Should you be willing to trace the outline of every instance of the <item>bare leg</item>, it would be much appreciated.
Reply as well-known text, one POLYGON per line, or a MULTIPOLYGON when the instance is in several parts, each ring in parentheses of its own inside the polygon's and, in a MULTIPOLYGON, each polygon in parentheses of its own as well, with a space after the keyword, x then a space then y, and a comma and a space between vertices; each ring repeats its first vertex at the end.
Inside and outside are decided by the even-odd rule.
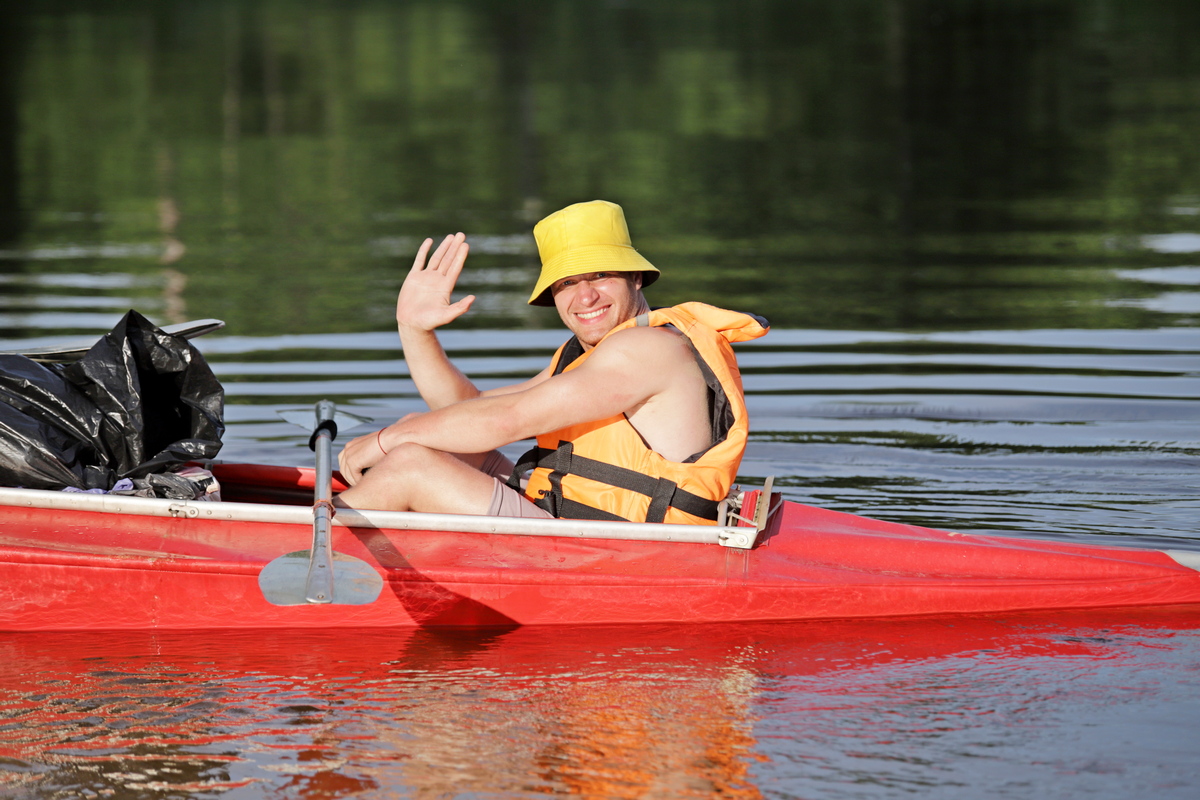
POLYGON ((485 515, 489 509, 494 486, 494 478, 478 470, 476 462, 482 463, 484 454, 462 457, 414 444, 405 444, 394 449, 366 473, 357 484, 334 498, 334 506, 367 509, 485 515))

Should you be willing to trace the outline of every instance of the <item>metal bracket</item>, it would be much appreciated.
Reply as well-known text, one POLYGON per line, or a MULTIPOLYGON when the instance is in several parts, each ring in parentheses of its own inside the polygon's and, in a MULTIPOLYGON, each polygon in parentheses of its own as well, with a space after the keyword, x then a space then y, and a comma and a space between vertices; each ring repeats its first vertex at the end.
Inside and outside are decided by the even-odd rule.
POLYGON ((754 524, 756 531, 756 536, 765 529, 773 509, 769 508, 771 502, 774 476, 767 477, 760 495, 755 511, 754 524))
POLYGON ((757 537, 756 531, 752 537, 749 527, 740 529, 725 531, 718 533, 718 541, 723 546, 739 549, 750 549, 753 547, 757 537))
POLYGON ((739 549, 751 549, 756 545, 758 537, 767 526, 771 517, 781 504, 771 505, 774 476, 767 476, 756 504, 753 520, 732 511, 727 511, 727 519, 735 519, 748 523, 747 527, 728 528, 718 533, 718 540, 721 545, 739 549))
POLYGON ((185 503, 173 503, 168 508, 168 512, 172 517, 189 518, 195 518, 199 516, 199 510, 196 506, 185 503))

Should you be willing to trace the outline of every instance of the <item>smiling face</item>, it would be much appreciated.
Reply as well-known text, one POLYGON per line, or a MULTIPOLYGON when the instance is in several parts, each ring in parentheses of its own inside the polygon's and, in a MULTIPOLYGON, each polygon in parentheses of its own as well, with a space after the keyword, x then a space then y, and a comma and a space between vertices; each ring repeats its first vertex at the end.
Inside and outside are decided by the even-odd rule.
POLYGON ((566 277, 552 284, 551 293, 561 319, 568 329, 577 336, 585 350, 589 350, 617 325, 649 310, 641 293, 642 277, 640 272, 605 272, 601 271, 566 277))

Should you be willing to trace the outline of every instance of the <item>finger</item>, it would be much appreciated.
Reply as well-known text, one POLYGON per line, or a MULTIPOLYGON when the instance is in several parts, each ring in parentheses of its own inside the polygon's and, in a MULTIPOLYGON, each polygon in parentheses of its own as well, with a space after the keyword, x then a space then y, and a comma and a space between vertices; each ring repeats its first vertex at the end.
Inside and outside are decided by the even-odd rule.
POLYGON ((359 481, 361 477, 361 472, 356 468, 352 467, 347 471, 343 473, 343 474, 350 486, 356 485, 359 481))
POLYGON ((432 244, 432 238, 426 238, 419 248, 412 267, 409 273, 419 271, 424 268, 426 256, 432 244))
POLYGON ((447 256, 447 252, 455 243, 455 236, 447 235, 429 260, 427 269, 438 270, 444 260, 447 256))
MULTIPOLYGON (((470 247, 464 238, 459 246, 452 256, 446 270, 447 276, 456 280, 461 272, 469 252, 470 247)), ((458 236, 463 237, 464 235, 459 232, 458 236)))
POLYGON ((361 478, 362 472, 357 465, 357 461, 349 452, 355 449, 355 444, 363 437, 356 437, 356 439, 348 443, 339 456, 339 466, 348 484, 352 486, 359 482, 361 478))
POLYGON ((461 250, 465 245, 465 235, 460 232, 448 238, 448 245, 446 249, 442 254, 437 266, 438 271, 446 275, 450 275, 461 250))
MULTIPOLYGON (((446 239, 443 239, 438 246, 430 256, 427 263, 424 266, 425 269, 435 269, 438 262, 441 258, 444 251, 447 245, 446 239)), ((429 240, 432 244, 432 239, 429 240)))

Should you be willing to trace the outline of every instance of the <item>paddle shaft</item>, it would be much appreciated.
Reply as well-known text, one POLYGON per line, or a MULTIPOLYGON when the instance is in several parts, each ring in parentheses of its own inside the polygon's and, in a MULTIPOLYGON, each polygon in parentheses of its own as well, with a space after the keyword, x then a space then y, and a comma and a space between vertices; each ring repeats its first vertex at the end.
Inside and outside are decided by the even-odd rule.
POLYGON ((337 410, 334 402, 323 400, 315 405, 315 416, 280 412, 280 416, 312 433, 309 442, 316 455, 315 461, 312 545, 309 549, 288 553, 271 560, 259 573, 258 582, 265 600, 274 605, 364 605, 374 602, 382 591, 383 581, 378 571, 361 559, 333 551, 331 540, 332 521, 335 511, 332 502, 332 444, 340 426, 349 429, 370 420, 337 410))
POLYGON ((334 403, 322 400, 316 406, 317 428, 314 440, 314 448, 316 455, 313 515, 314 521, 310 563, 306 581, 305 598, 310 603, 330 603, 333 599, 334 584, 333 555, 331 540, 331 530, 333 513, 332 500, 332 435, 331 424, 335 411, 334 403))

